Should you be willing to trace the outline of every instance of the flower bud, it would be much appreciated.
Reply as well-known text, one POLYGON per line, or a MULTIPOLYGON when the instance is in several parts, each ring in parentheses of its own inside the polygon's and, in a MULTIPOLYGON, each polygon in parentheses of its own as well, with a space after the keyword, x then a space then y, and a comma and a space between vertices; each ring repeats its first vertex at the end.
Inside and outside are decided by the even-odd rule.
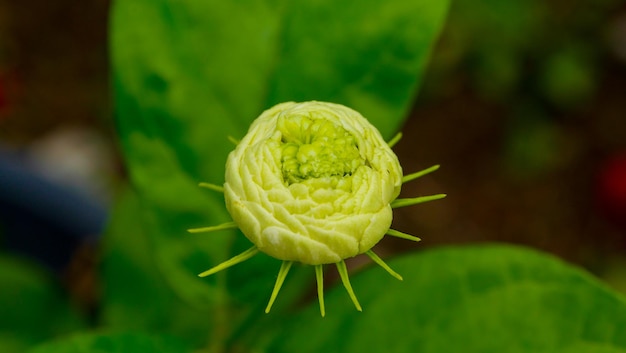
POLYGON ((392 221, 391 203, 399 195, 403 173, 397 158, 376 128, 357 112, 342 105, 314 101, 301 103, 288 102, 277 105, 266 111, 254 121, 246 135, 229 155, 226 165, 224 191, 226 206, 234 221, 244 234, 259 250, 279 259, 313 265, 335 263, 368 251, 387 233, 392 221))

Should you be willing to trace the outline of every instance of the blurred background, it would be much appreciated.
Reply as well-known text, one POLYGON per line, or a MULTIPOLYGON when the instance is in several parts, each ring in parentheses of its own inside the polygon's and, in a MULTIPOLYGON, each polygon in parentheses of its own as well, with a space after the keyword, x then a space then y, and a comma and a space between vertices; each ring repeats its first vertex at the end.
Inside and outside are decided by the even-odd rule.
MULTIPOLYGON (((386 238, 381 246, 391 252, 418 250, 437 245, 492 241, 522 244, 541 249, 588 269, 626 292, 626 2, 616 0, 456 0, 453 4, 404 130, 404 138, 395 148, 407 173, 440 163, 440 171, 404 186, 403 197, 446 192, 449 198, 423 206, 398 209, 393 227, 423 238, 418 245, 386 238)), ((113 127, 107 44, 108 1, 32 0, 25 2, 0 0, 0 249, 33 257, 58 273, 78 300, 89 305, 97 301, 97 281, 93 273, 97 264, 97 244, 117 192, 126 179, 113 127)))

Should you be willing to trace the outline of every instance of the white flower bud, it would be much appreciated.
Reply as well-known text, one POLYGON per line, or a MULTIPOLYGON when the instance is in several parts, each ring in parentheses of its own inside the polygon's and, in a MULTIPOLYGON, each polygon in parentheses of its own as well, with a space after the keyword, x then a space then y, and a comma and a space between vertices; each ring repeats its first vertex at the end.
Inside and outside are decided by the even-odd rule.
POLYGON ((375 127, 357 112, 342 105, 314 101, 302 103, 282 103, 268 110, 253 122, 247 134, 230 154, 227 161, 224 189, 226 205, 234 221, 246 236, 259 250, 279 259, 313 265, 334 263, 370 250, 388 232, 392 219, 391 202, 398 196, 402 182, 402 170, 396 156, 375 127))

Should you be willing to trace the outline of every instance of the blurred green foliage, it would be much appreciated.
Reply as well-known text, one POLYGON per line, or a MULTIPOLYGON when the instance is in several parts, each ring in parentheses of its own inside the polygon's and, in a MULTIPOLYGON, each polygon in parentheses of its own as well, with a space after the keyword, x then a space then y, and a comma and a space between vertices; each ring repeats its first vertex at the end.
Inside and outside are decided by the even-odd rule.
POLYGON ((428 75, 433 76, 434 92, 446 92, 445 88, 437 86, 437 82, 456 82, 448 76, 466 76, 472 87, 491 101, 513 102, 527 94, 538 94, 548 104, 563 109, 573 109, 591 98, 598 83, 598 71, 602 54, 607 50, 607 18, 620 4, 619 0, 586 1, 578 0, 572 2, 552 1, 535 1, 513 0, 509 1, 485 0, 477 1, 459 0, 452 3, 441 49, 429 68, 428 75))
MULTIPOLYGON (((614 63, 611 54, 617 44, 611 42, 611 33, 624 2, 617 0, 536 1, 458 0, 452 2, 442 39, 427 72, 428 88, 421 101, 428 103, 441 97, 447 97, 450 105, 466 97, 480 107, 490 107, 483 110, 480 123, 488 122, 497 126, 502 133, 499 159, 507 177, 516 180, 536 181, 583 158, 577 135, 584 135, 593 124, 584 120, 598 119, 595 106, 603 93, 601 89, 614 63)), ((612 128, 596 127, 599 130, 621 129, 611 121, 612 128)), ((623 133, 614 138, 623 140, 623 133)))
POLYGON ((185 352, 191 352, 189 345, 175 338, 163 335, 157 336, 152 336, 145 334, 113 333, 81 333, 73 336, 62 341, 47 343, 29 351, 33 353, 102 353, 106 352, 115 353, 141 352, 160 353, 185 352))
POLYGON ((33 262, 6 254, 0 254, 0 306, 1 310, 0 321, 0 352, 23 352, 30 346, 75 331, 87 328, 87 322, 76 308, 72 305, 59 284, 53 280, 53 275, 33 262))

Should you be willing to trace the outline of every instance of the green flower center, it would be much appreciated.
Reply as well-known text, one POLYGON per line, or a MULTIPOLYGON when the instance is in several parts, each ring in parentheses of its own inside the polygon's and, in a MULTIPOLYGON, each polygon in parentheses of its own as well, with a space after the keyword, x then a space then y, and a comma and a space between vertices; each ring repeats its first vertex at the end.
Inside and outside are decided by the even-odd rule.
POLYGON ((278 124, 278 130, 282 133, 281 144, 281 157, 283 180, 289 185, 314 178, 340 178, 350 176, 361 166, 365 165, 365 160, 361 157, 355 137, 342 127, 324 119, 317 119, 306 116, 290 116, 281 118, 278 124))

